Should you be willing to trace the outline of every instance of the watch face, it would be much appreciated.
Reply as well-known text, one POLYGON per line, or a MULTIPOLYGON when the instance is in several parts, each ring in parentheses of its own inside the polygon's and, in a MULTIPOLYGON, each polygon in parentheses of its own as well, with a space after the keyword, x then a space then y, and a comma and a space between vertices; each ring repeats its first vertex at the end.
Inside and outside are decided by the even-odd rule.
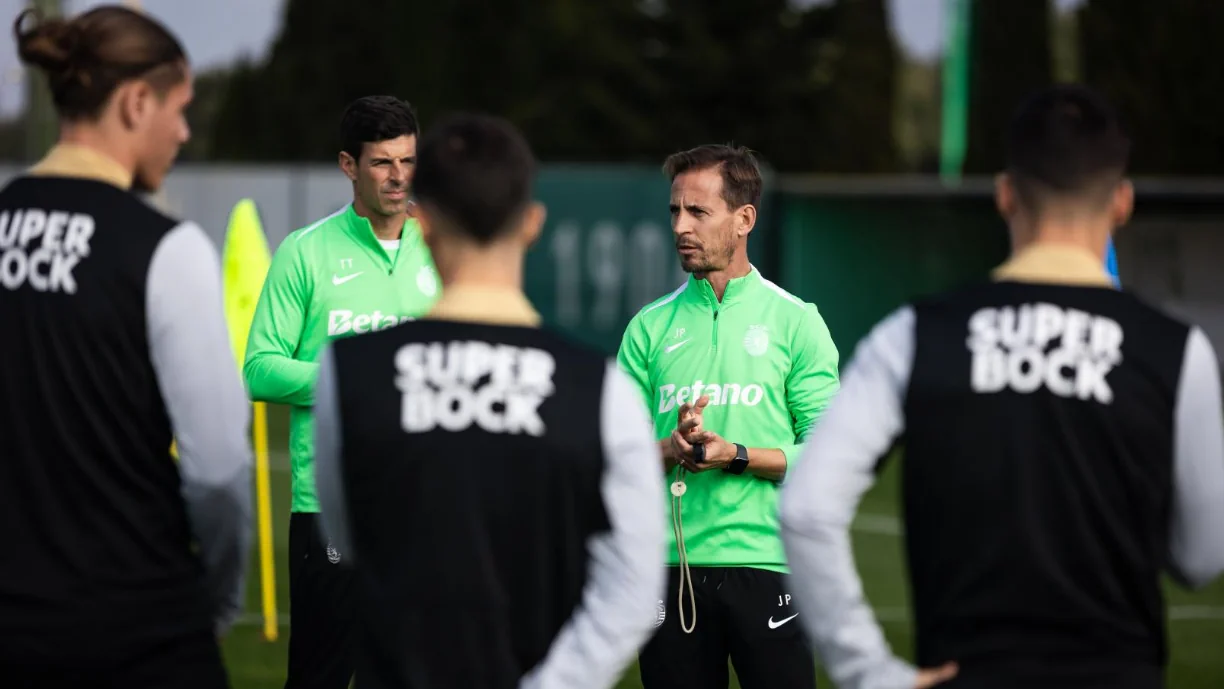
POLYGON ((746 469, 749 463, 747 455, 747 449, 742 445, 736 443, 736 456, 728 466, 727 469, 730 473, 737 474, 742 474, 746 469))

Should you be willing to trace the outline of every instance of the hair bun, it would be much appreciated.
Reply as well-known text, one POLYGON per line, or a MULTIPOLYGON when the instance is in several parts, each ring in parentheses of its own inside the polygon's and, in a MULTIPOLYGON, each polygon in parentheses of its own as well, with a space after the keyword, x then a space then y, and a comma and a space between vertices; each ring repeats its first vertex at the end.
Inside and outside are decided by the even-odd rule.
POLYGON ((22 63, 45 73, 56 112, 65 122, 95 118, 101 114, 111 95, 124 82, 139 78, 162 94, 188 77, 186 56, 178 40, 162 25, 147 15, 127 7, 112 4, 96 7, 72 18, 48 17, 36 11, 27 10, 18 15, 12 29, 18 53, 22 63))
POLYGON ((76 22, 59 18, 45 18, 36 10, 26 10, 19 15, 14 25, 14 33, 20 58, 24 62, 42 68, 54 82, 69 79, 79 67, 83 30, 76 22), (35 20, 31 27, 23 29, 22 25, 29 16, 35 20))

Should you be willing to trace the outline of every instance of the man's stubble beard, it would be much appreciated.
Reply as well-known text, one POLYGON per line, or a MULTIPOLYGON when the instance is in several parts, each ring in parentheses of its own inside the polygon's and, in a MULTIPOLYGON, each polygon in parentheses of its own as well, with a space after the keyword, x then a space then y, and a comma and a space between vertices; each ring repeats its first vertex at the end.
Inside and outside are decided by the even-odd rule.
POLYGON ((734 243, 729 243, 723 251, 723 262, 721 266, 715 264, 707 258, 709 252, 703 252, 701 258, 706 259, 692 268, 686 265, 684 259, 680 258, 681 266, 684 271, 689 274, 703 275, 727 269, 732 261, 735 250, 734 243))

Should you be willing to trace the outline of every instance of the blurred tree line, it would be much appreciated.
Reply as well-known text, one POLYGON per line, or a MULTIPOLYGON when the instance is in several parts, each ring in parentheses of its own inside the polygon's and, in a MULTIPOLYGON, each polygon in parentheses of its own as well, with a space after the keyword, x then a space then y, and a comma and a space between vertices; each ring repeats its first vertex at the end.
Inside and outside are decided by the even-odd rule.
POLYGON ((1050 0, 974 0, 969 147, 965 163, 966 174, 997 172, 1003 161, 1003 135, 1010 113, 1031 90, 1053 82, 1076 81, 1096 87, 1119 109, 1133 137, 1132 172, 1138 175, 1224 175, 1224 64, 1218 59, 1216 42, 1224 31, 1224 3, 1213 0, 1086 0, 1075 12, 1055 13, 1050 0))
POLYGON ((502 114, 521 126, 540 158, 551 161, 657 161, 679 148, 712 141, 736 141, 760 151, 777 169, 870 172, 896 168, 897 157, 891 132, 898 54, 890 35, 884 0, 843 0, 804 8, 788 0, 599 0, 452 0, 442 3, 419 0, 289 0, 282 32, 263 65, 241 65, 232 75, 209 137, 209 156, 233 160, 333 160, 337 150, 337 120, 344 103, 367 93, 394 93, 415 104, 426 125, 448 110, 475 109, 502 114), (403 34, 370 28, 404 26, 403 34))
MULTIPOLYGON (((414 103, 426 127, 448 110, 479 109, 504 115, 523 128, 541 160, 658 163, 675 150, 705 142, 733 142, 751 146, 779 171, 842 173, 934 172, 938 164, 941 65, 905 55, 892 36, 886 0, 447 0, 286 0, 281 31, 265 59, 200 74, 190 118, 194 136, 181 155, 186 160, 273 161, 334 161, 338 147, 338 118, 345 103, 364 94, 393 93, 414 103)), ((965 172, 994 173, 1002 163, 1002 135, 1010 113, 1028 91, 1056 81, 1082 81, 1100 88, 1122 111, 1135 134, 1134 169, 1137 174, 1224 174, 1224 63, 1215 58, 1214 41, 1224 30, 1224 3, 1217 0, 1087 0, 1075 12, 1055 12, 1052 0, 974 0, 969 144, 965 172)), ((0 157, 21 158, 23 126, 0 122, 0 157)))

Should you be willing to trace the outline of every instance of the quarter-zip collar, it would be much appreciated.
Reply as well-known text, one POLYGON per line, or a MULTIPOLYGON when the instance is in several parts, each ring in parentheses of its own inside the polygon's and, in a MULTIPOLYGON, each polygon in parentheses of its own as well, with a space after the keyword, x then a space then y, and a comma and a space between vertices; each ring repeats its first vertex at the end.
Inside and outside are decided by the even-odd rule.
POLYGON ((404 223, 400 238, 400 248, 394 259, 390 258, 375 233, 369 220, 357 214, 354 206, 351 202, 346 208, 343 216, 345 229, 353 240, 368 250, 375 256, 381 258, 385 266, 391 271, 404 255, 410 252, 410 246, 419 235, 419 227, 416 220, 412 218, 407 218, 404 223))
POLYGON ((730 280, 727 285, 721 303, 718 299, 709 280, 699 279, 690 274, 689 279, 689 286, 685 293, 690 293, 692 299, 714 310, 727 306, 743 298, 753 290, 760 283, 761 277, 759 272, 755 267, 750 265, 750 271, 744 276, 730 280))

